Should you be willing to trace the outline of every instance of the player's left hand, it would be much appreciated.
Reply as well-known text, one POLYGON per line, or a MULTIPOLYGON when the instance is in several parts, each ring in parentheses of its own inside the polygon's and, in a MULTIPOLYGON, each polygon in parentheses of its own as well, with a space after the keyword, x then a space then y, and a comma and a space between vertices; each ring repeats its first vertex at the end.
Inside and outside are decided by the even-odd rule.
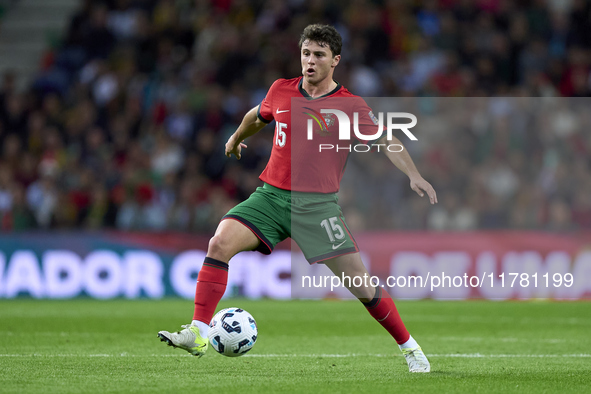
POLYGON ((421 177, 416 178, 411 178, 410 186, 412 190, 414 190, 419 196, 423 197, 425 191, 429 197, 431 204, 435 204, 438 202, 436 193, 432 185, 421 177))
POLYGON ((232 137, 228 140, 228 141, 225 146, 225 155, 230 158, 234 154, 239 161, 241 157, 241 149, 243 148, 247 148, 247 145, 240 141, 237 145, 235 141, 232 137))

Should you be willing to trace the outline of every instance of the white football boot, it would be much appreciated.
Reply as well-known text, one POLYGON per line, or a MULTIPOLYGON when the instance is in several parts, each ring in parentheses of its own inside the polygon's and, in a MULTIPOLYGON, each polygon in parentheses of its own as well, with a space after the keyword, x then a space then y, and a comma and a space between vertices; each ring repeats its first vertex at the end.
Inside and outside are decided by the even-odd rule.
POLYGON ((202 357, 205 353, 208 347, 208 339, 201 337, 199 328, 190 324, 182 325, 183 330, 173 333, 166 331, 159 331, 158 336, 162 342, 166 342, 170 346, 182 349, 197 357, 202 357))
POLYGON ((401 349, 404 356, 407 362, 409 368, 409 372, 416 372, 423 373, 430 372, 430 364, 428 360, 422 350, 420 346, 416 348, 406 349, 401 349))

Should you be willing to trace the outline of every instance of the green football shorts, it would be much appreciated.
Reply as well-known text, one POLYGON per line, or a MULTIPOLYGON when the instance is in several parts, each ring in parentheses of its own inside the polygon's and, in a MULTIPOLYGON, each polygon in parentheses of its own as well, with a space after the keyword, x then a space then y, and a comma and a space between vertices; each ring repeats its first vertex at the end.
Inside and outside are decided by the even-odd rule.
POLYGON ((359 251, 358 247, 347 226, 340 207, 336 194, 294 192, 277 188, 265 183, 263 187, 258 187, 250 197, 230 210, 222 219, 235 219, 250 229, 261 241, 256 250, 264 254, 270 254, 274 248, 276 244, 290 237, 297 243, 310 264, 317 263, 335 257, 359 251))

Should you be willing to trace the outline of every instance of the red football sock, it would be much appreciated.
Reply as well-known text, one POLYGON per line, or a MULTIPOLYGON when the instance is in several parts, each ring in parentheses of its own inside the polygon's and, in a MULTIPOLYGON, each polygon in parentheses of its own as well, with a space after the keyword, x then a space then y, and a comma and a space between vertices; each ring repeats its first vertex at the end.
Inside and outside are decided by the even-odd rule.
POLYGON ((209 324, 214 314, 216 308, 226 289, 228 277, 228 264, 212 258, 206 257, 201 270, 198 275, 195 297, 195 306, 193 320, 197 320, 209 324))
POLYGON ((367 303, 363 303, 366 308, 373 318, 377 320, 394 338, 399 345, 409 341, 410 335, 405 326, 390 295, 379 287, 377 287, 374 299, 367 303))

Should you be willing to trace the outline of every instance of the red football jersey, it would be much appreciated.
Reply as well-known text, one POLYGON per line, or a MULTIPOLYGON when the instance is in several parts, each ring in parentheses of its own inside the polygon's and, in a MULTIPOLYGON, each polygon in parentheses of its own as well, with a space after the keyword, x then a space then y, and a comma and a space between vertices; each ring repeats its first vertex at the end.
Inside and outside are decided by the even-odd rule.
POLYGON ((303 192, 334 193, 338 191, 349 154, 360 141, 356 139, 351 129, 351 140, 339 140, 339 122, 336 116, 330 113, 321 113, 323 109, 337 109, 347 114, 352 128, 356 116, 359 132, 365 135, 374 135, 378 129, 377 120, 363 99, 354 95, 339 84, 334 90, 323 96, 316 98, 311 98, 302 86, 303 77, 291 79, 280 79, 274 82, 258 109, 257 116, 266 123, 276 120, 273 146, 269 161, 259 178, 266 183, 282 189, 303 192))

